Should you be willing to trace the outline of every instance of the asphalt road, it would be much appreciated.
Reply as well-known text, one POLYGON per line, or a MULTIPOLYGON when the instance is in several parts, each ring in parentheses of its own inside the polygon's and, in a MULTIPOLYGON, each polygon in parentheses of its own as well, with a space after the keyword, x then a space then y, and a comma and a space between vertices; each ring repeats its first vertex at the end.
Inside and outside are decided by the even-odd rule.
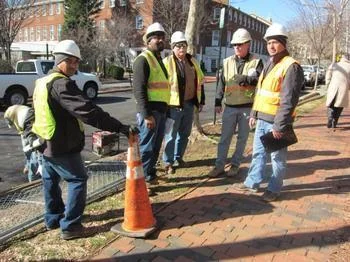
MULTIPOLYGON (((1 150, 0 159, 0 176, 2 180, 0 182, 0 193, 21 185, 27 183, 27 177, 22 174, 25 161, 22 150, 20 137, 14 129, 9 129, 5 123, 3 116, 5 108, 0 108, 0 146, 1 150)), ((114 117, 115 117, 123 123, 130 124, 136 124, 136 117, 135 104, 132 92, 130 91, 116 91, 100 94, 95 102, 114 117)), ((202 124, 214 121, 213 120, 215 87, 215 83, 210 83, 205 85, 206 95, 206 105, 200 115, 200 120, 202 124)), ((96 129, 85 124, 86 144, 82 154, 84 161, 93 161, 99 159, 100 157, 92 152, 92 134, 96 129)), ((121 149, 127 144, 122 142, 127 140, 123 138, 121 140, 121 149)), ((117 90, 110 85, 111 90, 117 90)))

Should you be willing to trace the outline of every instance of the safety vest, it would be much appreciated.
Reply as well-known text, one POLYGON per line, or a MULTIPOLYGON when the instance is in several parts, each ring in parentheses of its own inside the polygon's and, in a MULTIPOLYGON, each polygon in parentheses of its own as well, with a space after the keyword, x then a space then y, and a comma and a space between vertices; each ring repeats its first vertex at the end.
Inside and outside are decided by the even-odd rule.
POLYGON ((169 85, 168 80, 160 65, 158 61, 152 52, 148 50, 146 50, 140 54, 140 55, 145 57, 149 65, 150 69, 150 73, 147 85, 147 89, 148 101, 153 102, 164 102, 169 104, 170 94, 170 89, 169 85))
MULTIPOLYGON (((253 103, 253 94, 256 86, 247 85, 241 86, 234 80, 234 76, 238 74, 235 58, 236 57, 232 56, 225 59, 224 58, 223 65, 225 81, 224 103, 228 105, 237 105, 244 104, 253 103)), ((242 75, 248 75, 249 69, 255 69, 259 63, 259 59, 251 55, 250 55, 249 59, 244 65, 242 75)))
MULTIPOLYGON (((261 74, 258 82, 257 89, 253 106, 253 110, 272 115, 276 115, 278 109, 280 105, 280 93, 282 86, 283 81, 285 76, 288 69, 294 62, 300 64, 296 60, 289 56, 285 56, 280 62, 276 64, 270 72, 265 77, 261 74)), ((295 115, 295 110, 292 114, 295 115)))
MULTIPOLYGON (((59 78, 66 78, 68 77, 58 72, 54 72, 42 78, 36 80, 35 85, 33 96, 33 103, 35 114, 35 120, 33 124, 32 131, 40 137, 46 140, 50 140, 54 134, 56 129, 56 122, 51 110, 48 102, 49 90, 48 90, 52 85, 53 81, 59 78)), ((84 131, 84 127, 82 122, 77 119, 81 131, 84 131)))
MULTIPOLYGON (((178 81, 176 70, 176 64, 174 55, 171 55, 163 59, 163 62, 167 70, 169 75, 170 91, 170 103, 168 104, 175 106, 179 106, 180 104, 178 81)), ((202 93, 201 86, 203 84, 204 80, 204 75, 197 62, 192 56, 191 58, 191 62, 194 66, 196 74, 197 82, 196 88, 197 98, 199 102, 201 101, 201 97, 202 93)))

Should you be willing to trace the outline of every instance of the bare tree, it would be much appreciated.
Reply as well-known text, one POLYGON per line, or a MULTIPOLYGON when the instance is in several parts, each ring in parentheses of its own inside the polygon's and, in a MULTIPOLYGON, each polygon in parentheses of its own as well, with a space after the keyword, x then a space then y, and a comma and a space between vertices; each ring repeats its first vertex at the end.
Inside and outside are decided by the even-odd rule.
POLYGON ((11 46, 19 31, 22 27, 31 22, 30 16, 34 13, 34 9, 33 5, 35 1, 33 0, 2 0, 0 3, 0 44, 5 54, 7 61, 11 62, 11 46))

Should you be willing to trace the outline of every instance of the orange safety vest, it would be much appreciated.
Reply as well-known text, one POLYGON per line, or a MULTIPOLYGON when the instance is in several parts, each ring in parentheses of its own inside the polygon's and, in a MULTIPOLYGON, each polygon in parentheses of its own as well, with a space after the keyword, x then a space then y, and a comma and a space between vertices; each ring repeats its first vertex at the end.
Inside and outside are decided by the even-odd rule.
MULTIPOLYGON (((294 63, 299 63, 293 58, 289 56, 285 56, 280 62, 276 64, 270 72, 264 77, 263 72, 260 76, 257 87, 253 106, 253 110, 272 115, 276 115, 278 109, 280 105, 280 93, 282 86, 283 81, 287 71, 290 66, 294 63)), ((292 115, 295 116, 295 110, 292 115)))

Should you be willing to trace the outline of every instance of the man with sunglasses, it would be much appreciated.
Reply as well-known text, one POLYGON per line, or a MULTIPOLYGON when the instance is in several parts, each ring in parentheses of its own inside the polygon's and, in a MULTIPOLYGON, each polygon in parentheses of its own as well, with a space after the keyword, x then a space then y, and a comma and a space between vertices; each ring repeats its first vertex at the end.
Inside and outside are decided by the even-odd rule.
POLYGON ((223 60, 223 69, 220 76, 215 102, 215 107, 216 113, 221 113, 223 110, 221 137, 218 145, 217 158, 215 162, 215 166, 208 174, 209 177, 216 177, 224 173, 227 156, 233 135, 238 126, 238 132, 236 146, 231 159, 231 166, 226 176, 236 176, 239 171, 239 167, 241 163, 249 134, 249 117, 253 101, 255 87, 263 67, 262 60, 249 53, 250 43, 252 39, 250 34, 246 29, 240 28, 233 33, 231 44, 233 44, 235 54, 223 60), (222 100, 224 100, 225 107, 222 110, 222 100))
POLYGON ((170 96, 170 92, 167 72, 161 58, 161 53, 164 49, 165 31, 162 25, 158 23, 153 23, 147 29, 143 37, 143 41, 147 47, 135 60, 133 66, 134 77, 133 82, 133 87, 137 108, 137 121, 140 131, 140 150, 144 173, 146 182, 150 182, 156 180, 156 165, 164 135, 165 130, 166 114, 170 96))
POLYGON ((165 145, 163 157, 167 174, 171 174, 175 173, 175 168, 184 166, 185 164, 183 157, 188 143, 188 139, 191 133, 194 111, 196 107, 200 113, 204 104, 204 88, 203 84, 204 76, 196 59, 187 53, 187 41, 184 33, 180 31, 175 31, 171 37, 171 45, 173 53, 163 60, 168 72, 171 92, 170 93, 170 98, 168 114, 168 118, 173 120, 172 126, 165 136, 165 145))
POLYGON ((85 144, 84 123, 106 131, 119 132, 129 137, 129 132, 134 132, 138 130, 130 130, 130 126, 123 124, 86 98, 75 82, 70 77, 74 75, 78 68, 81 59, 80 50, 76 43, 71 40, 63 40, 57 44, 54 51, 55 61, 55 66, 48 75, 36 81, 33 97, 33 103, 35 115, 32 131, 39 137, 45 141, 42 146, 42 176, 45 205, 45 214, 44 218, 47 230, 61 228, 61 238, 67 240, 84 237, 94 233, 82 226, 82 217, 86 203, 87 185, 88 176, 80 153, 83 149, 85 144), (67 182, 67 198, 66 203, 63 202, 60 184, 61 178, 67 182))

